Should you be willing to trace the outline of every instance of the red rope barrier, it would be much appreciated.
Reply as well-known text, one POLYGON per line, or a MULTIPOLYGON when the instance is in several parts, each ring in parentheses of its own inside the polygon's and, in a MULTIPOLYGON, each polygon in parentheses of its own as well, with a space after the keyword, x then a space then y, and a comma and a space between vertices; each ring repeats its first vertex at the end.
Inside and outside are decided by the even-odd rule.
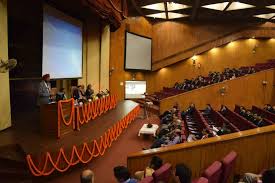
MULTIPOLYGON (((26 157, 29 169, 34 176, 47 176, 51 174, 55 171, 62 172, 60 173, 67 171, 70 167, 80 163, 86 164, 90 162, 94 157, 103 156, 107 149, 107 148, 111 147, 113 141, 119 137, 123 130, 127 128, 130 123, 135 119, 138 114, 140 110, 140 106, 138 106, 135 108, 121 120, 116 123, 101 136, 98 140, 93 140, 90 144, 90 148, 87 143, 83 143, 79 152, 76 145, 73 145, 70 155, 66 155, 66 154, 63 148, 60 148, 56 159, 54 159, 50 153, 46 151, 45 155, 46 155, 43 167, 39 169, 40 166, 35 164, 31 155, 29 153, 26 157), (84 159, 86 154, 89 158, 84 159)), ((112 103, 113 107, 116 103, 112 103)))

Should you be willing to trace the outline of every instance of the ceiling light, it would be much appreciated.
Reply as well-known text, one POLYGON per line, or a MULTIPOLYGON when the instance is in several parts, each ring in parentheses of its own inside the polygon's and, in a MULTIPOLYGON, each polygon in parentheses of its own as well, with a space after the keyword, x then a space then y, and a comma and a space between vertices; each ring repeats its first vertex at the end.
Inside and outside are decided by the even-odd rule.
POLYGON ((168 19, 174 19, 178 18, 187 17, 188 15, 177 13, 172 12, 168 12, 168 19))
POLYGON ((183 4, 181 4, 172 2, 168 2, 167 5, 167 10, 170 11, 178 10, 183 9, 185 9, 191 7, 183 4))
POLYGON ((162 12, 164 13, 160 13, 145 15, 148 17, 157 18, 166 19, 166 13, 162 12))
POLYGON ((144 6, 142 6, 142 8, 154 10, 165 11, 165 7, 164 3, 155 3, 157 4, 152 4, 144 6))
POLYGON ((267 6, 267 8, 274 9, 275 9, 275 5, 269 5, 271 6, 267 6))
MULTIPOLYGON (((237 10, 251 8, 255 7, 255 6, 248 4, 237 2, 232 2, 226 10, 226 11, 237 10)), ((215 10, 224 11, 227 6, 228 6, 229 2, 221 2, 223 3, 218 3, 206 5, 202 6, 202 7, 215 10)))
POLYGON ((224 2, 222 3, 218 3, 206 5, 202 6, 202 7, 215 10, 223 11, 227 6, 229 2, 224 2))
POLYGON ((255 7, 255 6, 248 4, 237 2, 232 2, 230 6, 226 9, 226 11, 237 10, 251 8, 255 7))
POLYGON ((255 15, 254 17, 265 19, 269 19, 275 16, 275 13, 268 13, 270 14, 265 14, 255 15))

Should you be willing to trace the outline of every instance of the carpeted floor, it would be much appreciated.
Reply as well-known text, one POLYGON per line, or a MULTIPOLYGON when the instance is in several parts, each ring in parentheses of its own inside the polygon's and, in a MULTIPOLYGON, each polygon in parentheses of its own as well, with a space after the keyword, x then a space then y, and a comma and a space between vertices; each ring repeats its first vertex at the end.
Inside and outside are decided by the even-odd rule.
POLYGON ((143 137, 138 137, 137 135, 139 130, 143 124, 149 122, 155 124, 159 124, 159 120, 157 116, 150 115, 149 119, 142 120, 142 113, 135 121, 131 123, 125 131, 120 136, 117 141, 115 141, 110 149, 108 149, 104 156, 95 159, 89 164, 82 168, 75 168, 71 171, 52 180, 47 182, 54 183, 76 183, 80 182, 79 180, 79 176, 82 170, 86 168, 89 168, 93 170, 95 174, 95 183, 115 183, 116 181, 113 175, 113 169, 115 166, 122 165, 126 166, 127 162, 127 155, 139 151, 144 147, 148 147, 152 144, 153 138, 143 137))

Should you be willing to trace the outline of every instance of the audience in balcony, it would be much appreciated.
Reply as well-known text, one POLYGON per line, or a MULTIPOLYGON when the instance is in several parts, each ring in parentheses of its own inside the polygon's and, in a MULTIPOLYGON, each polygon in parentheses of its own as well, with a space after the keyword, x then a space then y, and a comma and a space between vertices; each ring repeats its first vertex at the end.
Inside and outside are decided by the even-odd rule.
POLYGON ((149 165, 143 170, 142 171, 138 171, 135 173, 135 177, 137 180, 141 180, 146 177, 151 176, 153 175, 154 171, 158 170, 163 164, 163 160, 161 158, 157 156, 153 156, 151 160, 149 165))
POLYGON ((195 89, 212 84, 221 82, 227 80, 233 79, 247 74, 251 74, 256 72, 254 68, 253 67, 249 67, 249 68, 245 70, 237 69, 232 69, 226 68, 222 73, 218 72, 209 72, 208 77, 204 77, 200 75, 196 78, 189 79, 185 79, 184 82, 181 83, 177 82, 175 83, 174 88, 178 89, 179 90, 189 91, 195 89))
POLYGON ((230 134, 231 132, 231 131, 228 127, 226 123, 223 123, 223 125, 220 129, 220 127, 217 127, 218 131, 216 132, 218 136, 219 135, 230 134))
POLYGON ((167 146, 181 143, 182 141, 182 122, 178 117, 179 112, 177 106, 174 106, 171 110, 167 111, 165 111, 162 115, 158 116, 160 117, 160 127, 158 133, 156 134, 156 138, 150 148, 158 148, 163 146, 167 146))
POLYGON ((208 103, 203 113, 205 115, 209 115, 210 114, 212 110, 212 106, 209 104, 208 103))
POLYGON ((190 168, 189 168, 184 164, 177 164, 175 168, 174 176, 173 178, 175 183, 191 183, 192 176, 192 172, 190 168))
POLYGON ((270 104, 266 104, 264 108, 266 110, 272 113, 275 113, 275 106, 272 107, 270 104))
POLYGON ((242 106, 241 105, 239 114, 245 118, 250 121, 257 126, 260 127, 264 126, 264 122, 263 118, 255 113, 250 112, 252 111, 247 110, 242 106))
POLYGON ((220 112, 222 115, 226 115, 225 114, 227 110, 227 107, 225 105, 221 105, 220 112))
POLYGON ((94 172, 88 169, 86 170, 85 170, 81 173, 80 178, 80 182, 83 183, 94 183, 94 172))
POLYGON ((192 115, 195 110, 195 104, 191 103, 187 109, 185 110, 187 111, 182 111, 181 115, 182 119, 184 119, 186 115, 192 115))
POLYGON ((119 183, 135 183, 139 182, 135 179, 131 178, 130 172, 129 171, 126 167, 122 166, 118 166, 114 168, 113 171, 114 171, 114 175, 116 179, 118 182, 119 183))

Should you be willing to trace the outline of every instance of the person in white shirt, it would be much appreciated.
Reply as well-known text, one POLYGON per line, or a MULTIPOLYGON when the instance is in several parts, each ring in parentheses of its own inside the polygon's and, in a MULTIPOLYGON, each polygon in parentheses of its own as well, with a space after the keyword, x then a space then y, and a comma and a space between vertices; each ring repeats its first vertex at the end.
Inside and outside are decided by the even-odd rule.
POLYGON ((45 74, 44 76, 43 74, 42 80, 39 85, 38 98, 39 96, 38 101, 38 105, 48 104, 50 102, 51 98, 51 89, 50 80, 50 76, 49 74, 45 74))

